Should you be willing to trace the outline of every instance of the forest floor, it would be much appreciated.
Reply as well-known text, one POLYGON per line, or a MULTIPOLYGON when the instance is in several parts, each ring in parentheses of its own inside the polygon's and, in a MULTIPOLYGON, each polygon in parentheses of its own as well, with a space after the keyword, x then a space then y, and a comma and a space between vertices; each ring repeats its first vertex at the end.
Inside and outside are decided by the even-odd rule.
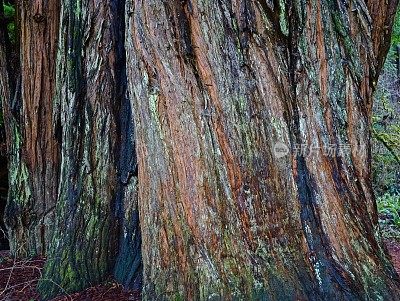
MULTIPOLYGON (((0 301, 35 301, 40 299, 36 287, 40 277, 45 261, 43 258, 36 258, 28 260, 16 261, 9 256, 8 252, 0 252, 0 301)), ((132 301, 140 300, 140 292, 134 291, 127 291, 123 290, 122 286, 110 280, 103 284, 89 288, 81 292, 52 299, 52 301, 116 301, 132 301)))
POLYGON ((390 255, 391 255, 394 266, 399 276, 400 276, 400 241, 392 240, 387 240, 385 243, 390 255))
MULTIPOLYGON (((39 296, 36 290, 36 286, 40 277, 45 260, 42 258, 38 258, 21 261, 16 261, 11 258, 7 252, 2 252, 0 256, 0 301, 32 301, 39 300, 39 296)), ((132 301, 140 300, 140 292, 136 291, 124 291, 121 286, 110 280, 103 284, 89 288, 81 292, 53 299, 52 301, 132 301)), ((400 240, 393 240, 386 240, 385 243, 392 258, 395 268, 400 276, 400 240)))

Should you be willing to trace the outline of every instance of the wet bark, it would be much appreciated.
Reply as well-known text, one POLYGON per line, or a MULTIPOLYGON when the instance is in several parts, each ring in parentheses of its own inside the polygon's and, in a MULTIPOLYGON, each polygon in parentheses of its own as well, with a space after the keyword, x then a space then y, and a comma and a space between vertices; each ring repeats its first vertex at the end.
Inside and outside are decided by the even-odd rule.
POLYGON ((3 47, 6 62, 2 73, 3 91, 2 95, 4 115, 6 130, 9 167, 9 186, 8 199, 5 216, 10 242, 11 252, 19 256, 29 256, 41 254, 45 254, 52 234, 54 219, 54 210, 58 186, 59 154, 59 147, 55 137, 52 117, 55 77, 55 63, 59 16, 59 6, 57 1, 22 1, 17 4, 18 18, 15 22, 19 29, 17 45, 13 45, 6 37, 3 47), (20 53, 19 59, 16 53, 20 53))
POLYGON ((60 187, 56 210, 57 214, 56 229, 42 280, 38 288, 45 300, 61 293, 78 291, 105 280, 115 268, 115 277, 128 286, 133 286, 140 277, 140 266, 137 262, 138 254, 131 248, 140 248, 140 235, 137 229, 137 193, 136 160, 134 148, 133 121, 126 90, 124 39, 124 1, 92 1, 66 0, 61 2, 61 16, 60 39, 57 66, 56 93, 57 115, 61 118, 55 122, 60 126, 61 162, 60 187))
POLYGON ((399 300, 399 279, 380 244, 376 207, 370 181, 370 130, 372 95, 386 51, 397 1, 305 1, 216 1, 196 0, 180 1, 128 0, 127 5, 127 27, 128 81, 134 113, 138 162, 139 204, 144 272, 144 300, 159 300, 399 300), (309 154, 297 151, 306 145, 309 154))
POLYGON ((39 289, 45 300, 59 293, 77 291, 101 281, 111 272, 127 287, 140 287, 142 262, 144 267, 144 299, 149 300, 242 300, 398 300, 400 282, 380 244, 376 207, 370 181, 370 133, 372 94, 388 45, 390 30, 397 1, 275 1, 253 0, 214 1, 202 0, 168 1, 142 0, 113 1, 66 0, 60 1, 23 1, 20 7, 21 60, 14 64, 2 29, 0 36, 0 91, 6 122, 11 188, 7 216, 15 251, 21 246, 21 254, 37 254, 49 249, 48 260, 39 289), (55 230, 51 245, 49 227, 55 217, 55 230), (59 35, 58 54, 55 58, 56 40, 59 35))

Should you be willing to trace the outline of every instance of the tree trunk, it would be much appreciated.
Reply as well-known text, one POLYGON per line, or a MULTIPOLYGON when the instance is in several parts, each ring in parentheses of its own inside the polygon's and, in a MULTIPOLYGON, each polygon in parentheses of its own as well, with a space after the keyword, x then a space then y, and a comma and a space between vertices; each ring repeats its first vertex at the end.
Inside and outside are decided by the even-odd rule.
POLYGON ((136 161, 134 148, 133 123, 126 87, 124 41, 124 1, 92 1, 66 0, 61 2, 61 35, 57 65, 56 93, 57 113, 61 118, 58 122, 61 126, 61 169, 59 195, 56 208, 57 216, 56 230, 42 280, 38 288, 44 299, 48 299, 62 292, 75 292, 102 281, 111 273, 117 258, 115 272, 117 278, 128 286, 133 286, 140 278, 140 264, 137 264, 137 254, 132 254, 130 247, 140 248, 140 235, 137 230, 136 161), (122 263, 127 272, 121 270, 122 263))
POLYGON ((59 154, 59 147, 55 135, 55 129, 52 116, 55 78, 55 64, 59 17, 59 8, 58 1, 36 0, 38 1, 22 1, 17 6, 19 17, 16 23, 20 30, 19 35, 19 45, 12 45, 9 41, 3 45, 8 49, 3 49, 4 53, 8 53, 5 58, 8 62, 8 68, 4 69, 1 75, 4 86, 8 85, 7 89, 3 90, 4 117, 8 139, 7 146, 9 157, 9 191, 5 219, 8 226, 11 249, 12 253, 19 256, 28 256, 46 253, 52 233, 54 221, 54 210, 58 186, 59 154), (18 46, 21 54, 19 62, 12 58, 12 53, 18 46))
POLYGON ((298 1, 278 1, 250 0, 216 1, 194 0, 179 1, 129 0, 127 6, 127 22, 128 84, 133 101, 138 161, 139 204, 144 272, 144 300, 399 300, 399 279, 380 244, 376 207, 370 181, 370 128, 372 93, 387 50, 390 30, 397 1, 298 1))
MULTIPOLYGON (((17 74, 19 66, 16 66, 12 63, 16 61, 19 52, 13 53, 11 45, 7 30, 7 21, 4 14, 4 10, 3 1, 0 1, 0 95, 2 123, 2 132, 4 129, 5 139, 5 148, 2 144, 2 159, 6 161, 2 164, 2 168, 6 168, 5 172, 7 176, 1 176, 7 179, 2 181, 2 185, 7 185, 6 190, 8 190, 8 167, 10 164, 8 159, 12 157, 8 155, 13 136, 9 134, 14 133, 15 127, 14 117, 11 113, 12 101, 11 95, 14 93, 16 85, 16 79, 15 74, 17 74), (13 66, 15 73, 9 73, 13 66)), ((2 238, 8 242, 8 235, 6 234, 7 230, 4 222, 4 218, 7 196, 4 196, 6 200, 2 199, 1 210, 1 220, 2 238)), ((3 240, 2 247, 6 245, 3 240)))

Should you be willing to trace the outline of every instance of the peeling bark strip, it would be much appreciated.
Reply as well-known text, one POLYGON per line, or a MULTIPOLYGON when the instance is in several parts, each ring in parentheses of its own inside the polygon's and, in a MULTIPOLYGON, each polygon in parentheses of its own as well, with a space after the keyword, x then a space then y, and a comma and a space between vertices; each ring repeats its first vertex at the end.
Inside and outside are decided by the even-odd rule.
POLYGON ((125 267, 128 271, 128 275, 116 272, 117 277, 128 286, 135 282, 136 278, 140 278, 140 267, 135 260, 138 254, 132 254, 128 247, 140 247, 140 235, 137 230, 136 179, 134 172, 136 165, 130 105, 126 97, 126 84, 123 31, 124 20, 119 13, 124 10, 124 1, 61 0, 61 27, 57 69, 57 90, 56 101, 61 129, 61 173, 59 195, 57 203, 57 218, 56 229, 43 278, 39 288, 43 298, 48 299, 62 292, 75 292, 102 281, 112 272, 118 250, 120 255, 118 260, 125 259, 125 267), (118 249, 118 239, 120 234, 123 238, 118 249), (122 226, 124 233, 118 232, 122 226))
POLYGON ((373 87, 386 53, 389 31, 377 31, 376 26, 386 25, 391 29, 395 2, 379 1, 379 6, 362 1, 266 1, 244 0, 222 1, 192 0, 183 1, 127 0, 127 23, 128 84, 133 101, 139 172, 139 203, 144 271, 144 300, 151 300, 349 300, 398 300, 400 283, 384 251, 380 249, 376 207, 370 181, 370 152, 357 152, 360 145, 369 150, 369 134, 373 87), (295 152, 278 159, 272 150, 278 141, 294 149, 297 143, 316 146, 350 144, 350 155, 342 157, 328 157, 319 152, 309 156, 297 156, 295 152))
MULTIPOLYGON (((46 253, 52 234, 54 222, 54 210, 58 186, 59 156, 59 146, 55 138, 55 131, 53 125, 53 100, 55 88, 55 67, 59 20, 59 1, 34 0, 36 1, 19 1, 17 8, 19 16, 17 24, 20 29, 19 36, 20 66, 10 65, 8 72, 17 78, 9 83, 8 95, 3 95, 5 121, 7 128, 9 163, 9 172, 10 186, 5 218, 9 231, 11 251, 18 256, 29 256, 46 253)), ((10 51, 13 47, 9 43, 4 51, 10 51)), ((14 61, 8 56, 7 60, 14 61)), ((7 80, 3 72, 3 79, 7 80)))

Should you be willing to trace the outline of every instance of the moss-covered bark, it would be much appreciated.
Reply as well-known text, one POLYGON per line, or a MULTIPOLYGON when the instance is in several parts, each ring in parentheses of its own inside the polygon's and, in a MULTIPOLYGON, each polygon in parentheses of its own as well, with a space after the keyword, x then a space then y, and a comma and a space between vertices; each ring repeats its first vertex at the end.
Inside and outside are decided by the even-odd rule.
POLYGON ((130 107, 126 92, 126 86, 123 20, 124 1, 92 1, 66 0, 61 2, 61 25, 59 49, 57 63, 56 114, 60 116, 61 167, 60 186, 56 209, 57 215, 56 229, 42 280, 39 289, 44 299, 48 299, 60 293, 77 291, 102 281, 111 274, 119 252, 117 264, 123 259, 127 275, 120 273, 120 268, 116 268, 117 278, 131 287, 140 276, 140 266, 135 263, 130 246, 140 243, 140 236, 136 235, 137 205, 136 189, 137 181, 135 174, 136 164, 134 147, 133 124, 130 107))
POLYGON ((399 281, 384 251, 379 247, 380 237, 377 224, 377 214, 370 182, 370 127, 372 92, 384 57, 389 32, 375 27, 384 24, 390 29, 395 5, 382 1, 372 2, 358 1, 217 1, 201 0, 179 1, 129 0, 128 5, 127 37, 128 75, 135 117, 139 173, 139 208, 143 242, 144 300, 398 300, 399 281), (281 156, 275 153, 278 142, 287 146, 288 154, 281 156), (304 144, 314 152, 308 155, 297 152, 304 144))

